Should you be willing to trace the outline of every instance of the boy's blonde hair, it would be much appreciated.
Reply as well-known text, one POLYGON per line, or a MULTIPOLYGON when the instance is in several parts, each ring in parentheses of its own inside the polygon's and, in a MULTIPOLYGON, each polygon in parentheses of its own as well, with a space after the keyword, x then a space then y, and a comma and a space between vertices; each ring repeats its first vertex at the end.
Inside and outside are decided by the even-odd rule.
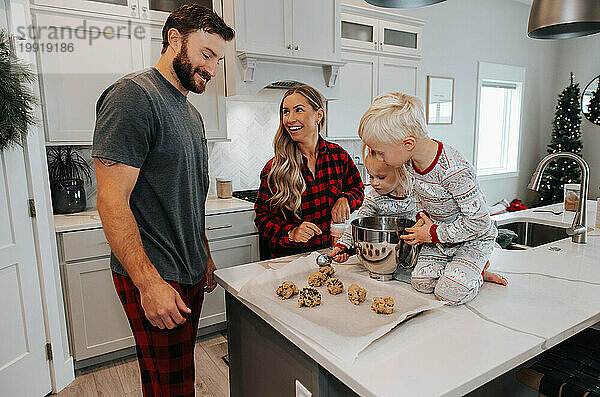
POLYGON ((427 132, 423 105, 420 99, 414 96, 409 95, 397 92, 385 93, 376 98, 361 119, 359 126, 358 133, 363 142, 373 142, 373 141, 385 143, 400 144, 403 139, 409 136, 419 138, 423 138, 427 136, 427 132))
POLYGON ((383 162, 377 159, 368 146, 364 142, 362 146, 363 160, 364 164, 367 169, 371 166, 376 165, 383 165, 390 168, 393 168, 394 172, 402 191, 401 193, 405 196, 409 196, 408 195, 412 189, 412 178, 408 173, 404 165, 398 167, 394 167, 390 166, 383 162))

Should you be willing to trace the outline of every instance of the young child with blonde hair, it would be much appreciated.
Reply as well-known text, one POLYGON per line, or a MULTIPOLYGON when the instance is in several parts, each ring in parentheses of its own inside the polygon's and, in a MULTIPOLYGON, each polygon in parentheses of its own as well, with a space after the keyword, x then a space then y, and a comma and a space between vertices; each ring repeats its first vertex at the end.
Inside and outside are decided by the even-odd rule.
MULTIPOLYGON (((415 221, 416 207, 411 190, 412 184, 404 166, 392 167, 379 160, 368 150, 367 146, 363 144, 363 155, 364 163, 368 173, 372 189, 366 196, 357 213, 359 217, 376 216, 395 216, 415 221)), ((346 262, 350 256, 346 253, 336 254, 353 246, 353 240, 350 227, 347 228, 336 244, 331 254, 336 262, 346 262)))
MULTIPOLYGON (((362 140, 373 152, 375 157, 392 167, 406 166, 407 173, 412 176, 413 192, 416 201, 417 221, 413 227, 406 229, 409 233, 401 237, 409 244, 423 244, 411 277, 411 284, 417 291, 435 294, 437 298, 454 305, 466 303, 476 296, 483 282, 483 275, 494 246, 497 230, 492 220, 483 194, 480 189, 474 168, 456 149, 431 138, 427 135, 423 106, 419 98, 401 93, 387 93, 376 98, 361 120, 358 133, 362 140)), ((503 284, 507 282, 500 276, 499 281, 491 280, 503 284)))

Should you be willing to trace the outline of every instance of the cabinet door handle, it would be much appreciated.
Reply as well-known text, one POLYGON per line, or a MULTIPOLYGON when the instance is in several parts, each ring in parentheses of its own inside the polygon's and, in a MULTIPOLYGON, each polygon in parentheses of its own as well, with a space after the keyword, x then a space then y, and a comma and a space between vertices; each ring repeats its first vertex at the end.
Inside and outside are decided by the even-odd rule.
POLYGON ((211 231, 214 230, 224 229, 233 227, 233 225, 229 224, 225 224, 227 225, 213 226, 207 227, 207 230, 211 231))
POLYGON ((137 9, 137 5, 133 4, 131 6, 132 11, 135 11, 137 9))
POLYGON ((293 45, 289 44, 287 45, 287 49, 290 49, 291 51, 292 46, 293 45))
POLYGON ((299 46, 297 44, 294 49, 297 50, 299 50, 299 46))
POLYGON ((379 45, 378 41, 375 41, 374 44, 374 49, 376 49, 377 51, 378 47, 378 43, 379 45))
POLYGON ((148 8, 146 6, 142 6, 142 12, 145 12, 143 13, 147 12, 148 8))

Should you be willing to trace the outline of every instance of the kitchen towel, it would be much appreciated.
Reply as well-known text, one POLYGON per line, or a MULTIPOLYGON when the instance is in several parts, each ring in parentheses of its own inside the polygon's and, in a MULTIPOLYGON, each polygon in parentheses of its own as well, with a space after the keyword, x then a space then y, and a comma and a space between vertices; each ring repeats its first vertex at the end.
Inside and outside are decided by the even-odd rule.
MULTIPOLYGON (((334 265, 335 272, 334 276, 344 283, 344 291, 337 295, 330 295, 325 286, 317 288, 321 295, 321 305, 314 307, 297 307, 298 295, 284 301, 274 292, 283 281, 293 281, 301 289, 308 286, 307 281, 309 274, 318 270, 315 260, 319 253, 314 252, 309 255, 295 260, 282 267, 275 269, 266 269, 247 282, 240 290, 239 297, 257 307, 283 324, 299 332, 317 343, 344 362, 351 364, 362 350, 411 316, 424 311, 441 307, 444 303, 436 300, 430 295, 420 294, 407 285, 398 281, 382 282, 370 278, 367 271, 360 265, 334 265), (395 300, 394 312, 388 315, 376 314, 371 308, 372 298, 390 296, 395 300), (359 305, 355 305, 349 302, 346 289, 354 282, 368 291, 366 300, 359 305)), ((355 257, 350 260, 357 262, 355 257)))

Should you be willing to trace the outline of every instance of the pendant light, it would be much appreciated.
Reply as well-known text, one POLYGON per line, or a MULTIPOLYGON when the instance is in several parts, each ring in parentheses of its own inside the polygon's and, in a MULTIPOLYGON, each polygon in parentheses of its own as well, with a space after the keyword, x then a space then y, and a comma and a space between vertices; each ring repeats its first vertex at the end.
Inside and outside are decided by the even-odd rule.
POLYGON ((446 0, 364 0, 368 3, 376 6, 390 8, 413 8, 430 5, 438 3, 445 1, 446 0))
POLYGON ((600 32, 600 0, 534 0, 530 12, 528 28, 528 36, 532 38, 541 39, 557 39, 570 38, 584 36, 600 32))

